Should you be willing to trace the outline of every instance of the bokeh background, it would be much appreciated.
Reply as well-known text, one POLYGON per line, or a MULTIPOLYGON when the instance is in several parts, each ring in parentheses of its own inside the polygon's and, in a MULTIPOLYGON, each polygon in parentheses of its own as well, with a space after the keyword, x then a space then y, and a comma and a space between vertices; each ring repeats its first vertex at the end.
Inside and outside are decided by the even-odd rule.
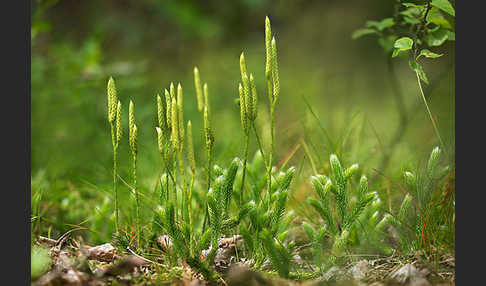
MULTIPOLYGON (((102 192, 109 193, 112 171, 112 146, 106 112, 106 86, 109 77, 113 75, 125 114, 125 128, 129 101, 133 99, 139 130, 139 180, 149 190, 155 183, 160 164, 156 144, 156 94, 169 87, 170 82, 181 83, 184 91, 184 118, 193 122, 196 156, 202 167, 205 163, 201 116, 197 109, 193 76, 194 65, 199 68, 203 82, 208 82, 215 136, 215 163, 226 166, 234 156, 242 156, 242 133, 239 120, 239 107, 235 104, 239 79, 239 55, 244 50, 249 71, 254 74, 259 95, 260 112, 257 121, 261 132, 267 135, 268 121, 264 71, 264 18, 269 15, 279 54, 281 89, 276 117, 276 162, 286 157, 304 138, 319 170, 324 170, 331 151, 339 153, 345 165, 356 162, 377 183, 384 176, 398 178, 404 169, 426 159, 433 147, 439 145, 421 98, 415 76, 408 66, 407 58, 393 58, 393 67, 407 112, 407 123, 400 122, 400 114, 390 79, 390 59, 372 36, 353 40, 350 35, 368 20, 378 20, 392 16, 394 1, 384 0, 307 0, 279 1, 259 0, 207 1, 185 0, 102 0, 33 0, 31 7, 32 22, 31 39, 31 174, 35 184, 50 184, 51 221, 61 230, 66 223, 79 224, 83 221, 69 211, 61 211, 63 202, 72 209, 76 207, 65 201, 69 197, 73 202, 93 199, 94 203, 102 201, 102 192), (340 148, 332 150, 326 135, 340 148)), ((436 118, 450 158, 454 158, 454 42, 448 42, 434 51, 445 54, 437 60, 424 60, 423 65, 431 82, 425 89, 432 112, 436 118)), ((290 164, 303 167, 304 179, 313 173, 301 146, 290 159, 290 164)), ((128 140, 126 136, 120 148, 121 175, 129 176, 128 140)), ((379 192, 393 191, 393 181, 377 186, 379 192)), ((252 141, 250 155, 257 149, 252 141)), ((306 179, 297 188, 306 188, 306 179)))

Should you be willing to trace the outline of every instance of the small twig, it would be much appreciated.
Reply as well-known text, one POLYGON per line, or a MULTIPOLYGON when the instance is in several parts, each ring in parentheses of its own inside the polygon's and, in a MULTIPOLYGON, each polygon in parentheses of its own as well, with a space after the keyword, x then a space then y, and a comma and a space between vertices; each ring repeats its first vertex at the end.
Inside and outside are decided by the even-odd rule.
POLYGON ((220 277, 221 282, 225 285, 228 286, 228 284, 226 283, 222 277, 220 277))
POLYGON ((133 255, 141 259, 147 263, 157 264, 158 265, 162 265, 153 261, 143 257, 139 255, 132 250, 131 250, 129 246, 127 246, 127 250, 133 255))
POLYGON ((69 234, 75 231, 80 230, 88 230, 88 228, 85 228, 81 227, 79 228, 75 228, 68 231, 60 237, 58 239, 56 242, 55 247, 59 246, 59 248, 63 246, 62 245, 69 234))
POLYGON ((55 246, 57 242, 57 240, 51 239, 43 236, 39 236, 38 238, 38 242, 40 243, 44 243, 47 244, 52 247, 53 246, 55 246))
POLYGON ((420 92, 428 114, 433 126, 435 133, 438 138, 443 149, 445 149, 445 146, 441 138, 435 121, 430 110, 426 99, 424 93, 421 83, 421 80, 419 75, 417 71, 416 70, 416 75, 420 92))

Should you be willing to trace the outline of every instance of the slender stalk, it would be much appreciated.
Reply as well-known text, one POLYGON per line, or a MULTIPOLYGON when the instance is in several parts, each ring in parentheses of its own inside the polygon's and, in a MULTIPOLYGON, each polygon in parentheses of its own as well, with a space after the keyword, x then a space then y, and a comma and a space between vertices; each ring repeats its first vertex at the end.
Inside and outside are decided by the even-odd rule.
MULTIPOLYGON (((168 202, 170 198, 169 197, 169 179, 167 175, 166 177, 166 198, 167 202, 168 202)), ((166 169, 169 174, 169 169, 167 165, 166 164, 166 169)), ((172 174, 171 176, 172 180, 173 180, 172 174)), ((174 184, 174 181, 173 182, 174 184)))
POLYGON ((268 193, 270 197, 271 187, 271 180, 272 164, 274 145, 274 105, 272 102, 270 110, 271 130, 271 137, 268 163, 267 168, 267 183, 268 193))
POLYGON ((141 231, 140 226, 141 228, 140 215, 140 209, 139 192, 137 187, 136 170, 137 159, 138 147, 138 130, 135 121, 134 106, 133 101, 130 101, 129 108, 129 135, 128 137, 129 145, 132 157, 133 169, 133 191, 135 195, 136 203, 136 232, 137 248, 140 248, 141 240, 140 241, 141 235, 141 231))
MULTIPOLYGON (((209 102, 208 87, 206 82, 203 87, 204 102, 203 113, 204 135, 207 154, 207 193, 209 192, 211 184, 211 157, 214 140, 210 125, 210 109, 209 102)), ((203 234, 206 227, 206 222, 210 223, 209 222, 209 213, 208 206, 206 203, 205 210, 205 214, 203 222, 203 234)))
POLYGON ((116 232, 118 235, 119 229, 119 211, 118 200, 117 181, 117 154, 115 150, 114 155, 113 175, 113 179, 115 198, 115 226, 116 232))
MULTIPOLYGON (((188 197, 187 204, 189 223, 190 233, 192 234, 194 233, 192 213, 192 194, 195 177, 196 169, 196 165, 194 153, 193 137, 192 132, 192 124, 190 119, 187 124, 187 157, 191 171, 191 178, 188 197)), ((193 255, 193 237, 189 237, 189 246, 190 254, 193 255)))
POLYGON ((255 123, 253 121, 252 123, 252 128, 253 128, 259 149, 262 155, 263 160, 266 168, 267 164, 267 162, 264 155, 264 151, 262 146, 260 138, 256 129, 255 123))
POLYGON ((140 207, 139 194, 137 186, 136 169, 137 162, 136 157, 134 154, 133 159, 133 186, 135 194, 136 202, 136 212, 137 238, 137 242, 139 248, 140 246, 141 231, 140 212, 140 207))
POLYGON ((245 181, 246 169, 248 153, 249 139, 250 139, 249 135, 245 134, 244 156, 243 171, 241 185, 240 189, 239 204, 240 206, 243 197, 244 183, 245 181))
POLYGON ((421 96, 423 100, 428 113, 429 117, 431 121, 435 132, 440 142, 442 148, 445 150, 445 146, 442 140, 437 127, 436 124, 435 120, 434 120, 428 105, 427 101, 425 97, 421 83, 421 80, 417 71, 416 70, 416 75, 420 92, 421 92, 421 96))
POLYGON ((113 186, 115 197, 115 226, 116 234, 118 234, 119 233, 119 229, 118 224, 119 226, 118 206, 118 202, 117 181, 117 146, 115 134, 115 129, 114 122, 112 122, 111 124, 110 122, 111 129, 111 133, 113 149, 113 186))
MULTIPOLYGON (((174 199, 173 204, 176 208, 177 204, 177 200, 178 202, 177 195, 177 162, 178 161, 174 160, 173 168, 174 184, 174 195, 173 199, 174 199)), ((177 221, 178 215, 178 211, 175 211, 175 218, 177 221)))
MULTIPOLYGON (((211 147, 208 147, 207 150, 207 181, 208 179, 207 186, 207 192, 209 192, 211 180, 211 147)), ((207 204, 206 205, 205 214, 203 222, 203 228, 202 230, 203 234, 206 229, 206 223, 209 223, 209 212, 207 204)))
MULTIPOLYGON (((192 214, 192 208, 191 204, 192 200, 192 194, 195 178, 195 173, 193 172, 191 176, 191 179, 189 191, 188 207, 189 217, 189 222, 190 226, 191 234, 194 233, 193 219, 192 214)), ((193 255, 194 249, 194 241, 191 237, 190 242, 190 251, 191 255, 193 255)))
POLYGON ((169 176, 172 181, 172 182, 175 186, 176 182, 175 179, 169 167, 168 160, 168 155, 165 151, 165 153, 161 153, 161 160, 163 161, 164 165, 163 167, 165 168, 167 174, 166 183, 166 199, 168 202, 170 198, 169 185, 169 176))
POLYGON ((188 202, 188 193, 187 186, 185 182, 185 174, 182 159, 182 148, 179 148, 177 154, 178 152, 179 171, 181 175, 182 187, 183 194, 183 198, 181 201, 182 209, 181 207, 182 213, 182 217, 183 219, 188 217, 188 212, 187 208, 188 202))
POLYGON ((272 89, 271 72, 267 77, 267 83, 269 100, 270 108, 271 130, 271 140, 269 152, 268 157, 268 162, 266 167, 267 169, 267 184, 268 194, 270 194, 271 190, 271 171, 273 152, 273 127, 274 115, 273 113, 274 101, 272 93, 272 89))
POLYGON ((211 184, 211 148, 207 148, 207 191, 209 191, 211 184))

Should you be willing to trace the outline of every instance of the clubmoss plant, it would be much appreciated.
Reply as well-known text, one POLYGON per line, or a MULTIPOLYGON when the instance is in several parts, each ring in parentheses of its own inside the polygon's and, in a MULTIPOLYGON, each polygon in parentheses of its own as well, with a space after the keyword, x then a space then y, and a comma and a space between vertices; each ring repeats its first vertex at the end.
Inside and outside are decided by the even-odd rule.
POLYGON ((188 192, 186 183, 185 178, 185 172, 183 162, 183 156, 185 136, 185 131, 183 117, 183 98, 182 87, 179 82, 177 89, 177 125, 173 125, 173 129, 177 128, 177 132, 172 134, 178 137, 175 149, 176 151, 179 168, 181 179, 183 195, 182 206, 182 212, 183 218, 188 218, 188 192))
POLYGON ((210 112, 209 101, 208 88, 207 83, 204 83, 203 89, 201 86, 201 83, 199 71, 196 66, 194 69, 194 79, 198 109, 202 113, 204 128, 204 134, 205 142, 207 157, 207 182, 208 180, 207 190, 209 191, 211 179, 211 158, 212 150, 214 142, 214 137, 211 129, 210 120, 210 112))
MULTIPOLYGON (((199 272, 209 281, 214 280, 218 275, 213 269, 214 259, 217 253, 220 238, 223 234, 227 233, 237 225, 242 216, 241 213, 234 217, 231 216, 228 207, 232 199, 233 187, 238 168, 241 164, 240 159, 235 158, 231 163, 228 169, 221 169, 221 173, 214 182, 213 186, 207 196, 207 205, 209 210, 210 222, 209 229, 201 232, 195 229, 191 229, 190 222, 186 217, 182 217, 180 221, 175 218, 176 207, 171 200, 165 203, 165 208, 158 208, 154 222, 154 229, 161 229, 170 237, 170 241, 173 243, 172 252, 167 253, 168 258, 173 266, 179 259, 183 260, 194 269, 199 272)), ((188 134, 189 130, 193 127, 188 127, 188 134)))
POLYGON ((292 215, 286 212, 286 206, 290 184, 295 173, 295 168, 291 167, 284 172, 279 173, 276 179, 272 184, 272 165, 274 145, 274 111, 280 89, 277 58, 276 41, 271 35, 270 21, 267 16, 265 23, 265 33, 266 55, 265 72, 267 79, 271 122, 270 127, 270 146, 265 157, 255 124, 255 120, 257 116, 257 105, 258 101, 257 90, 253 74, 248 74, 244 52, 240 56, 240 64, 241 82, 238 86, 241 125, 245 136, 243 166, 239 200, 240 213, 239 218, 247 218, 246 223, 240 224, 240 231, 245 241, 247 256, 254 260, 256 269, 261 267, 266 259, 269 259, 274 269, 283 277, 289 277, 292 254, 294 250, 294 243, 286 243, 287 230, 292 215), (254 130, 259 149, 252 166, 248 167, 247 163, 250 128, 254 130), (244 195, 245 179, 248 170, 251 180, 249 197, 244 195), (264 164, 266 175, 262 177, 258 169, 264 164), (266 192, 262 192, 265 186, 266 179, 266 192))
POLYGON ((354 247, 353 251, 362 251, 366 253, 372 252, 381 254, 390 255, 393 251, 388 242, 387 239, 390 235, 389 228, 393 220, 393 216, 389 213, 383 211, 382 201, 377 192, 371 192, 373 199, 370 205, 362 211, 352 229, 349 241, 350 246, 354 247))
POLYGON ((240 66, 241 78, 243 85, 240 83, 238 87, 239 98, 240 106, 240 114, 241 122, 245 137, 244 149, 244 153, 243 172, 241 185, 240 190, 240 202, 243 195, 244 184, 245 186, 246 169, 248 153, 250 128, 250 124, 253 125, 257 115, 257 94, 253 76, 252 74, 248 77, 247 69, 245 59, 243 51, 240 56, 240 66))
POLYGON ((348 183, 358 168, 358 164, 353 164, 348 169, 343 168, 338 158, 334 153, 330 155, 331 179, 324 175, 316 175, 311 177, 311 183, 319 198, 309 198, 309 204, 318 212, 325 224, 325 227, 319 227, 318 230, 314 230, 307 224, 303 225, 304 230, 313 244, 325 244, 322 240, 324 234, 329 238, 329 242, 332 246, 327 261, 322 260, 321 252, 314 253, 320 257, 313 257, 317 264, 318 269, 322 270, 330 264, 335 262, 337 258, 341 257, 349 242, 350 235, 355 230, 354 226, 358 221, 363 212, 371 213, 370 205, 375 198, 375 194, 368 191, 368 179, 363 175, 360 180, 358 191, 354 194, 349 191, 347 187, 348 183), (351 196, 356 195, 356 202, 351 204, 351 196), (333 196, 333 203, 331 200, 331 193, 333 196))
POLYGON ((261 176, 261 172, 265 172, 263 158, 259 152, 255 156, 251 164, 248 165, 248 171, 250 184, 252 190, 250 200, 241 206, 239 216, 244 218, 244 223, 240 224, 239 230, 244 240, 246 248, 245 256, 254 261, 254 268, 259 269, 268 257, 272 266, 282 277, 288 277, 290 269, 291 259, 290 253, 294 250, 293 244, 286 241, 289 225, 293 215, 290 213, 286 212, 286 204, 288 199, 290 184, 295 174, 295 168, 291 167, 285 172, 280 172, 268 193, 264 193, 266 182, 266 178, 261 176), (275 255, 276 248, 280 254, 275 255))
POLYGON ((129 145, 131 153, 132 161, 133 186, 133 191, 135 195, 136 207, 136 231, 137 245, 140 246, 141 240, 141 231, 140 208, 140 202, 139 191, 137 187, 137 171, 136 173, 137 165, 138 143, 138 129, 135 123, 134 106, 133 101, 130 101, 129 106, 129 145))
POLYGON ((210 107, 209 102, 208 87, 206 83, 204 85, 204 98, 205 100, 203 120, 204 124, 205 143, 207 152, 208 170, 208 191, 210 187, 211 175, 210 171, 211 159, 212 151, 214 143, 214 136, 211 128, 210 119, 210 107))
MULTIPOLYGON (((190 119, 187 124, 187 159, 189 163, 189 166, 191 170, 191 179, 188 196, 187 202, 187 206, 189 217, 189 221, 190 229, 191 233, 194 233, 193 217, 192 212, 192 196, 194 184, 196 173, 196 166, 194 153, 194 149, 192 133, 192 124, 190 119)), ((192 254, 193 248, 192 244, 193 240, 190 241, 191 245, 190 248, 192 254)))
POLYGON ((423 169, 416 172, 408 171, 404 171, 404 178, 406 186, 410 193, 406 195, 402 201, 399 211, 394 217, 393 224, 399 230, 401 250, 406 254, 421 249, 425 249, 428 253, 433 254, 433 249, 437 249, 445 245, 453 245, 454 232, 455 198, 453 183, 455 179, 454 171, 447 166, 439 168, 441 152, 440 147, 435 147, 431 152, 427 163, 423 169))
POLYGON ((111 131, 112 142, 113 150, 113 187, 115 199, 115 230, 118 235, 119 229, 119 206, 118 201, 117 178, 117 153, 120 141, 122 136, 121 115, 121 104, 119 100, 118 102, 115 83, 113 78, 111 76, 107 84, 108 111, 108 121, 110 125, 111 131))
MULTIPOLYGON (((157 95, 157 120, 158 126, 156 127, 158 148, 163 164, 163 169, 165 169, 165 190, 161 187, 161 198, 164 198, 165 200, 169 200, 170 194, 169 180, 170 178, 175 187, 175 179, 171 171, 171 160, 172 147, 171 143, 172 125, 172 96, 166 88, 162 96, 157 95)), ((162 180, 159 185, 162 187, 162 180)))
POLYGON ((270 21, 267 16, 265 22, 265 33, 266 55, 266 73, 268 93, 269 98, 270 114, 270 130, 271 136, 267 167, 267 188, 270 189, 271 187, 272 176, 271 176, 274 147, 275 128, 274 125, 274 116, 276 103, 279 95, 280 89, 277 54, 276 41, 274 37, 272 37, 271 32, 270 21))
MULTIPOLYGON (((198 109, 200 112, 202 111, 204 134, 204 138, 206 150, 207 164, 207 192, 209 192, 211 185, 211 177, 212 151, 214 143, 214 136, 211 128, 210 119, 210 108, 209 101, 208 86, 205 82, 202 89, 201 88, 201 82, 198 68, 196 66, 194 69, 194 79, 196 91, 196 95, 198 104, 198 109), (203 93, 201 96, 201 90, 203 93)), ((207 220, 209 215, 207 205, 206 208, 203 224, 203 232, 205 229, 207 220)))

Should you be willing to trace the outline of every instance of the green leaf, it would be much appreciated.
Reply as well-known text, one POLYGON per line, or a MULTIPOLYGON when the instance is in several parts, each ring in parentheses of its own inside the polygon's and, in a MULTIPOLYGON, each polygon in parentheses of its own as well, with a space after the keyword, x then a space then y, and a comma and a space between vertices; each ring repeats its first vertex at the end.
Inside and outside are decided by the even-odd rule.
POLYGON ((432 52, 431 51, 427 49, 423 49, 422 51, 421 49, 419 56, 417 58, 421 56, 425 56, 427 58, 437 58, 442 56, 444 54, 439 54, 432 52))
POLYGON ((454 9, 448 0, 432 0, 430 4, 455 17, 455 11, 454 9))
POLYGON ((452 27, 448 20, 446 19, 440 11, 440 10, 434 7, 429 11, 426 20, 428 23, 432 23, 445 29, 451 29, 452 27))
POLYGON ((417 19, 413 17, 408 16, 404 16, 405 23, 406 22, 410 24, 415 25, 420 23, 420 20, 417 19))
POLYGON ((393 19, 394 18, 386 18, 382 20, 378 22, 379 21, 367 21, 366 26, 367 27, 374 27, 378 29, 380 31, 382 31, 387 28, 392 27, 395 23, 393 19))
POLYGON ((392 58, 393 57, 399 56, 398 55, 400 51, 399 49, 394 49, 392 54, 392 58))
POLYGON ((449 35, 448 31, 444 29, 440 29, 436 31, 428 34, 429 35, 426 35, 424 39, 429 46, 439 46, 441 45, 448 39, 449 35))
POLYGON ((413 40, 411 38, 407 37, 404 37, 397 39, 394 44, 394 48, 398 49, 402 51, 408 50, 412 48, 413 44, 413 40))
POLYGON ((366 28, 362 28, 353 32, 352 37, 352 39, 356 39, 365 35, 372 34, 377 34, 377 31, 373 29, 366 28))
POLYGON ((419 78, 427 84, 429 83, 429 82, 424 71, 423 70, 422 66, 417 62, 413 60, 410 60, 409 63, 410 68, 415 72, 418 74, 419 78))
POLYGON ((400 12, 399 14, 413 18, 420 18, 422 14, 424 10, 425 12, 425 7, 410 7, 406 9, 405 10, 400 12))

